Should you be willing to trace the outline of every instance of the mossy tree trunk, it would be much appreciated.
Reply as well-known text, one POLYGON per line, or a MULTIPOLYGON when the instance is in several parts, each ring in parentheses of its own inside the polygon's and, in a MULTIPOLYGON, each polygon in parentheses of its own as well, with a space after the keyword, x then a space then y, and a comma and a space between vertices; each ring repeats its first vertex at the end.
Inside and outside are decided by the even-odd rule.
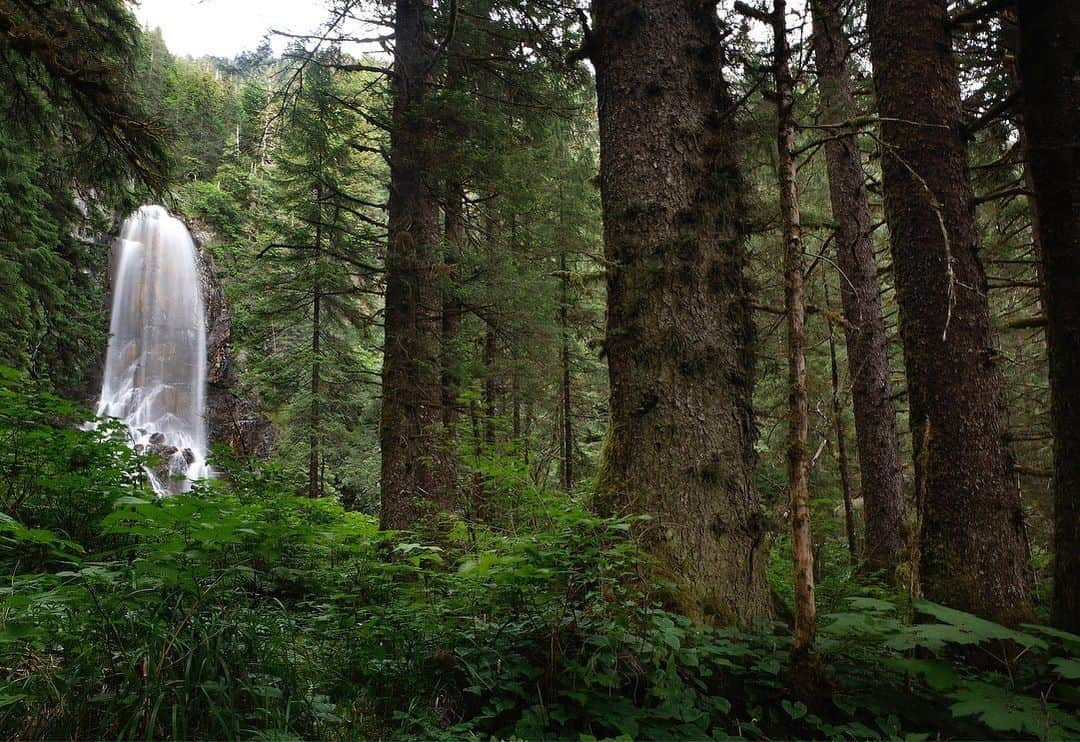
POLYGON ((972 184, 961 128, 960 90, 944 0, 868 0, 867 7, 873 69, 881 120, 882 162, 886 217, 889 225, 907 374, 917 493, 922 524, 920 568, 923 590, 930 599, 1007 624, 1031 618, 1031 607, 1025 571, 1026 548, 1019 492, 1005 438, 1005 413, 991 332, 986 277, 978 257, 979 245, 972 184))
MULTIPOLYGON (((837 134, 851 134, 830 139, 824 144, 835 232, 848 362, 865 519, 865 558, 868 568, 892 576, 898 564, 906 559, 904 528, 905 507, 896 416, 893 404, 886 336, 867 191, 855 127, 841 127, 837 134)), ((843 0, 813 0, 813 43, 822 107, 828 124, 841 124, 857 117, 848 61, 850 50, 843 24, 843 0)))
POLYGON ((1018 5, 1021 34, 1020 65, 1030 172, 1036 195, 1038 229, 1042 247, 1045 307, 1048 321, 1052 421, 1055 440, 1054 454, 1055 556, 1053 620, 1057 627, 1080 634, 1080 65, 1080 5, 1074 0, 1025 0, 1018 5))
POLYGON ((498 346, 495 326, 492 323, 493 319, 489 317, 484 337, 483 356, 484 373, 482 395, 484 414, 484 443, 491 447, 496 443, 496 420, 498 412, 498 384, 496 363, 498 346))
POLYGON ((441 297, 435 274, 439 258, 439 205, 431 184, 436 183, 433 159, 434 126, 430 111, 425 109, 431 97, 434 48, 427 27, 431 14, 431 0, 397 0, 395 10, 395 49, 392 122, 390 149, 389 241, 386 260, 385 339, 380 440, 382 457, 381 478, 381 523, 384 528, 401 529, 414 527, 424 514, 453 507, 443 435, 440 356, 441 336, 441 297))
POLYGON ((668 604, 698 620, 747 621, 770 612, 766 575, 765 524, 754 484, 753 368, 749 349, 752 333, 745 268, 743 186, 737 161, 738 139, 729 92, 721 73, 722 47, 715 4, 698 0, 594 0, 595 28, 588 48, 596 69, 601 143, 601 176, 605 250, 609 263, 606 349, 611 387, 611 421, 597 483, 599 508, 607 513, 646 513, 652 518, 634 529, 639 542, 651 553, 662 577, 674 585, 668 604))
POLYGON ((853 499, 852 492, 849 459, 847 451, 847 435, 844 417, 844 408, 842 390, 840 384, 839 371, 833 327, 831 319, 828 323, 830 362, 830 374, 832 397, 832 410, 835 439, 836 456, 841 485, 845 520, 845 531, 852 563, 857 563, 859 555, 858 542, 855 528, 853 499))

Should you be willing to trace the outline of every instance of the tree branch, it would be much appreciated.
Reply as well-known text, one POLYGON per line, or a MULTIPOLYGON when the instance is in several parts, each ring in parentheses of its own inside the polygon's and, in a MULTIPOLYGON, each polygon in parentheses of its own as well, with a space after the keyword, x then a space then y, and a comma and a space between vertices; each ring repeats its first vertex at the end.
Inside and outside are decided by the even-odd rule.
POLYGON ((996 200, 1018 196, 1028 196, 1033 195, 1032 192, 1022 187, 1009 188, 982 196, 978 196, 974 200, 975 205, 979 205, 985 203, 996 200))
POLYGON ((741 0, 735 0, 734 9, 740 14, 754 19, 767 24, 772 24, 774 19, 774 14, 770 12, 766 12, 751 6, 741 0))
POLYGON ((970 122, 965 122, 962 128, 962 134, 965 139, 969 139, 976 133, 992 123, 1002 115, 1013 108, 1020 98, 1020 91, 1014 91, 1004 98, 988 108, 981 116, 970 122))
POLYGON ((580 8, 576 9, 583 32, 583 41, 581 46, 566 57, 566 63, 572 65, 587 59, 591 60, 595 50, 594 43, 594 37, 585 11, 580 8))
POLYGON ((983 4, 960 11, 948 20, 947 27, 952 30, 962 25, 972 24, 995 14, 1016 4, 1016 0, 987 0, 983 4))

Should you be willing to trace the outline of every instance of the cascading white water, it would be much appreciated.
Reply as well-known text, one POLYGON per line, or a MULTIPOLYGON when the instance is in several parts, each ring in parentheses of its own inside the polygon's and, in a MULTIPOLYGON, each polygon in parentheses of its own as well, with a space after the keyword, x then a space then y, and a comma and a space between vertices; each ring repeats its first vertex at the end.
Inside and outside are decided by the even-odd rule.
POLYGON ((125 221, 113 257, 113 295, 110 337, 98 416, 118 418, 130 429, 137 450, 153 454, 163 462, 149 474, 155 490, 160 494, 188 491, 191 481, 206 476, 207 431, 204 417, 207 364, 207 339, 198 260, 194 242, 185 225, 161 206, 144 206, 125 221))

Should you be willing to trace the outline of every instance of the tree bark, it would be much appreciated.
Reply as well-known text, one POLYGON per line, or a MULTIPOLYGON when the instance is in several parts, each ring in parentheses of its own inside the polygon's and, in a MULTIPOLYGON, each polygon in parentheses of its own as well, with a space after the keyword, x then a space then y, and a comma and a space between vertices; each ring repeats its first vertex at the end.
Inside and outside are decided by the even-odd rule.
POLYGON ((444 261, 446 268, 442 286, 441 347, 441 383, 442 417, 447 442, 455 440, 459 409, 459 380, 456 373, 455 341, 461 328, 463 309, 455 284, 457 267, 461 259, 465 239, 464 204, 464 190, 458 185, 449 185, 446 189, 444 211, 444 234, 445 248, 444 261))
MULTIPOLYGON (((825 148, 839 269, 847 351, 866 530, 866 567, 890 576, 906 556, 904 533, 905 506, 898 434, 892 396, 885 324, 883 317, 870 211, 856 128, 840 130, 851 135, 826 141, 825 148)), ((852 91, 847 35, 842 25, 844 0, 812 0, 813 44, 825 123, 836 124, 854 119, 857 112, 852 91)))
POLYGON ((786 311, 789 399, 787 445, 787 475, 791 517, 795 599, 795 631, 792 661, 797 666, 812 649, 816 633, 815 571, 810 508, 808 439, 809 429, 805 329, 806 311, 803 244, 795 155, 794 84, 790 69, 785 0, 774 0, 772 23, 774 39, 774 79, 776 88, 778 175, 781 212, 786 311))
MULTIPOLYGON (((854 512, 849 461, 847 450, 846 430, 836 350, 832 320, 827 320, 828 325, 830 360, 830 373, 832 393, 832 410, 836 444, 836 451, 842 494, 845 519, 845 530, 852 564, 858 563, 859 552, 854 520, 854 512)), ((826 303, 828 306, 828 293, 826 293, 826 303)))
POLYGON ((512 417, 512 438, 514 442, 519 442, 522 436, 521 415, 521 395, 519 374, 517 365, 518 359, 515 353, 514 364, 514 369, 511 381, 512 417))
MULTIPOLYGON (((311 426, 309 442, 308 498, 315 499, 321 496, 320 457, 320 407, 321 381, 320 377, 321 333, 321 287, 317 279, 313 288, 312 311, 312 334, 311 339, 312 361, 310 385, 311 401, 310 412, 311 418, 310 422, 311 426)), ((316 187, 316 200, 318 204, 316 231, 314 249, 314 258, 317 272, 322 250, 322 187, 319 183, 316 187)))
POLYGON ((560 477, 563 489, 567 492, 572 492, 574 480, 573 464, 574 442, 572 412, 572 397, 569 334, 569 277, 566 256, 564 251, 559 257, 560 277, 560 295, 559 314, 561 381, 560 385, 561 427, 560 445, 561 450, 560 477))
POLYGON ((441 301, 435 275, 439 252, 439 208, 430 184, 435 183, 432 156, 433 131, 430 116, 420 112, 432 88, 433 46, 425 24, 431 13, 431 0, 396 0, 392 125, 390 149, 389 241, 386 260, 385 338, 380 438, 382 456, 381 479, 381 527, 400 530, 413 527, 426 512, 450 509, 453 503, 442 442, 440 365, 441 301))
POLYGON ((1021 33, 1020 65, 1030 170, 1038 208, 1037 221, 1042 250, 1049 349, 1052 421, 1055 439, 1054 454, 1055 556, 1053 614, 1054 626, 1080 634, 1080 67, 1080 6, 1073 0, 1027 0, 1017 4, 1021 33))
POLYGON ((605 252, 609 263, 606 349, 611 387, 611 419, 597 483, 599 509, 607 513, 647 513, 652 519, 636 526, 635 534, 672 590, 665 596, 669 605, 698 620, 747 622, 771 612, 766 579, 765 522, 754 485, 753 365, 748 347, 753 334, 745 269, 743 186, 737 159, 738 139, 731 113, 733 103, 721 71, 722 43, 714 4, 697 0, 594 0, 595 28, 589 50, 596 69, 601 143, 601 178, 605 252))
POLYGON ((991 333, 986 277, 978 258, 979 243, 967 154, 962 137, 960 92, 944 0, 868 0, 867 7, 874 77, 881 117, 882 162, 886 217, 889 225, 908 383, 916 481, 922 526, 920 570, 924 592, 930 599, 1010 625, 1032 616, 1026 576, 1022 509, 1004 431, 1005 412, 991 333))
POLYGON ((497 393, 498 388, 497 383, 495 366, 497 347, 497 340, 494 327, 488 324, 484 339, 483 361, 484 365, 483 401, 484 413, 484 441, 489 447, 494 446, 496 439, 497 393))

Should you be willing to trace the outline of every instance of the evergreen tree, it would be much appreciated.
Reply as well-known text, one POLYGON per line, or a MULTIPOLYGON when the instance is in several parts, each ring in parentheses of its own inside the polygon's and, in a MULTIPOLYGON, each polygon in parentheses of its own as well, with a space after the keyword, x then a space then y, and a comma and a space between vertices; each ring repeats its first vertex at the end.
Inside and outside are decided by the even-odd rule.
POLYGON ((1038 205, 1038 230, 1041 243, 1049 340, 1049 373, 1052 392, 1051 409, 1055 439, 1054 460, 1054 507, 1055 559, 1053 613, 1055 625, 1074 633, 1080 632, 1080 195, 1080 77, 1076 68, 1080 55, 1080 6, 1066 0, 1040 0, 1018 4, 1022 40, 1020 61, 1023 78, 1024 125, 1028 140, 1030 167, 1038 205))
POLYGON ((36 378, 48 379, 61 388, 71 391, 79 387, 85 369, 103 346, 106 325, 102 295, 92 273, 104 271, 104 251, 72 232, 82 219, 69 190, 55 181, 65 173, 57 164, 66 156, 55 146, 33 153, 5 124, 0 124, 0 257, 0 282, 5 298, 0 307, 0 364, 27 370, 36 378), (56 158, 51 166, 42 161, 46 157, 56 158))
POLYGON ((147 117, 145 103, 139 97, 131 74, 139 49, 139 27, 125 0, 2 0, 0 10, 0 85, 7 94, 0 100, 6 120, 30 137, 48 139, 62 132, 68 147, 78 150, 83 172, 105 183, 107 176, 122 180, 129 172, 154 189, 165 184, 163 127, 147 117))
POLYGON ((895 408, 892 399, 892 385, 868 193, 866 186, 857 127, 851 123, 857 116, 851 77, 850 46, 843 23, 847 4, 841 0, 812 0, 813 42, 821 101, 828 126, 839 126, 848 136, 834 136, 824 143, 839 270, 848 363, 866 525, 866 562, 870 569, 894 574, 898 564, 905 561, 905 506, 895 408))
POLYGON ((126 210, 132 203, 130 177, 153 189, 163 186, 167 171, 162 126, 150 120, 133 75, 141 47, 138 27, 126 3, 115 0, 53 0, 48 3, 7 0, 0 2, 0 264, 8 299, 0 311, 0 339, 3 361, 48 380, 71 393, 82 385, 84 373, 103 349, 106 325, 101 295, 107 251, 92 240, 107 228, 114 209, 126 210))
POLYGON ((440 260, 439 206, 436 191, 439 179, 433 158, 435 139, 433 112, 430 107, 434 82, 434 59, 431 0, 396 0, 394 18, 395 60, 393 78, 392 128, 390 133, 389 242, 387 248, 381 426, 381 521, 385 528, 413 528, 425 511, 453 509, 453 496, 442 425, 442 379, 440 363, 442 303, 435 272, 440 260))
POLYGON ((1022 511, 1010 454, 1007 448, 1001 378, 995 364, 985 274, 980 259, 971 176, 961 132, 960 87, 943 0, 870 0, 867 5, 874 78, 880 114, 886 215, 889 223, 899 300, 910 403, 916 484, 922 529, 920 573, 924 591, 933 600, 1012 624, 1030 617, 1022 511))
MULTIPOLYGON (((357 268, 366 245, 363 224, 369 219, 354 188, 353 138, 356 131, 355 118, 338 102, 342 90, 328 64, 307 65, 295 97, 291 102, 270 173, 272 210, 257 275, 250 285, 260 299, 254 312, 263 333, 261 345, 265 355, 256 365, 272 405, 283 408, 289 441, 307 446, 307 492, 312 498, 324 495, 324 460, 327 443, 347 437, 349 388, 357 361, 358 332, 364 323, 357 268)), ((337 52, 328 52, 316 61, 333 61, 337 52)))
POLYGON ((664 578, 675 584, 670 603, 697 619, 749 621, 770 611, 764 568, 765 525, 754 484, 753 369, 748 347, 753 334, 746 278, 742 188, 731 96, 721 70, 723 48, 715 7, 692 0, 635 2, 596 0, 596 28, 586 49, 597 71, 604 234, 608 273, 607 355, 611 388, 611 421, 597 482, 600 507, 607 513, 648 513, 653 519, 639 526, 638 538, 656 558, 664 578))

